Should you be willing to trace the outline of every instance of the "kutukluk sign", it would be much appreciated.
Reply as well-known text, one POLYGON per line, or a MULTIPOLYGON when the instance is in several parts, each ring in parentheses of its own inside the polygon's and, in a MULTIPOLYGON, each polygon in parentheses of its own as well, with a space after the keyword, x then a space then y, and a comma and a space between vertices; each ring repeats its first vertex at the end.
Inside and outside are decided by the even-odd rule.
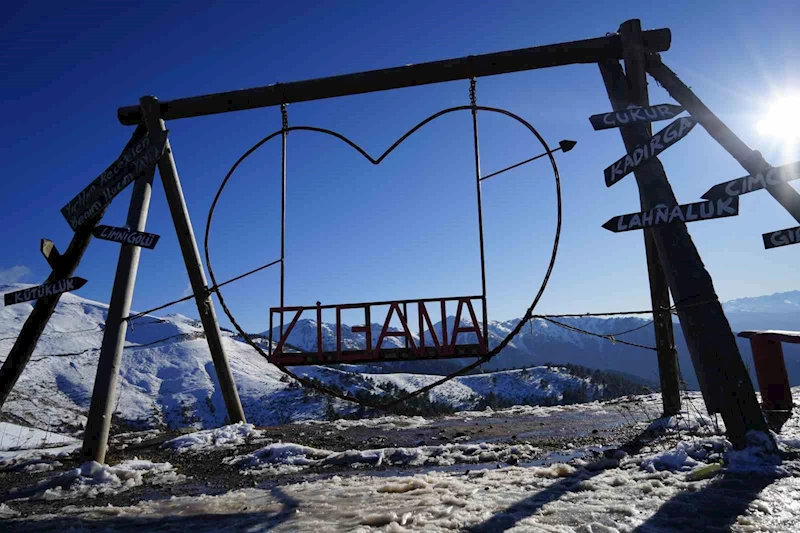
POLYGON ((794 244, 800 243, 800 226, 795 227, 762 234, 765 249, 769 249, 794 244))
POLYGON ((94 228, 92 232, 95 237, 99 239, 125 244, 139 246, 144 248, 153 249, 157 243, 160 237, 159 235, 145 232, 134 231, 126 228, 122 228, 103 225, 99 225, 94 228))
POLYGON ((55 295, 69 291, 77 290, 87 283, 87 280, 79 277, 73 277, 65 279, 5 294, 4 297, 4 302, 6 306, 55 295))
POLYGON ((608 187, 612 186, 641 165, 652 159, 683 138, 693 129, 697 122, 693 117, 683 117, 674 121, 657 133, 652 136, 649 142, 638 145, 635 149, 604 170, 605 182, 608 187))
POLYGON ((602 130, 634 124, 647 123, 656 121, 672 119, 685 110, 682 106, 671 104, 662 104, 646 107, 631 106, 630 109, 594 115, 589 118, 594 130, 602 130))
POLYGON ((770 186, 798 179, 800 179, 800 161, 777 167, 770 167, 764 172, 753 175, 746 176, 722 183, 713 186, 705 193, 700 197, 706 199, 737 196, 766 188, 770 186))
POLYGON ((729 198, 712 200, 688 204, 677 205, 672 208, 664 207, 657 207, 647 211, 617 216, 610 219, 603 224, 604 228, 613 232, 621 232, 665 225, 678 221, 689 222, 734 216, 738 215, 738 196, 729 198))
POLYGON ((161 132, 154 137, 147 134, 136 140, 132 146, 123 152, 117 160, 65 206, 60 210, 72 229, 76 230, 100 213, 123 190, 137 178, 158 161, 164 151, 167 138, 167 132, 161 132))

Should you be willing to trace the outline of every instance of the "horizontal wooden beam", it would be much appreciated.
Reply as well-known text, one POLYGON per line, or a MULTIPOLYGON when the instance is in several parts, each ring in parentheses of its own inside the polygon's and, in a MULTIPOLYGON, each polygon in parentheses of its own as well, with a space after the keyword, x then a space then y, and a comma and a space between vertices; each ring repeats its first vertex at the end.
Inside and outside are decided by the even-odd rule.
MULTIPOLYGON (((464 57, 336 76, 178 99, 159 103, 163 120, 171 120, 273 106, 277 105, 394 89, 543 68, 583 63, 595 63, 605 60, 622 58, 622 44, 619 34, 612 34, 603 37, 494 53, 464 57)), ((645 52, 661 52, 670 49, 671 33, 669 29, 642 31, 645 52)), ((136 125, 142 120, 139 105, 118 108, 118 118, 123 125, 136 125)))

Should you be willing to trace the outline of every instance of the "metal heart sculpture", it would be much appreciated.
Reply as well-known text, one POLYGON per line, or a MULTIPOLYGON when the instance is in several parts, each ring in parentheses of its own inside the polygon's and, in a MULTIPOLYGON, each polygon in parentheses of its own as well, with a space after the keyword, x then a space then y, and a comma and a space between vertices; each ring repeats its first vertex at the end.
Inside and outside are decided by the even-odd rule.
POLYGON ((552 152, 544 139, 532 125, 517 115, 504 109, 473 105, 448 108, 438 112, 421 121, 398 139, 376 159, 356 143, 344 135, 329 129, 310 126, 287 126, 264 137, 239 158, 224 178, 214 198, 208 214, 204 239, 204 248, 206 260, 212 284, 208 291, 216 292, 223 310, 237 331, 249 345, 283 372, 308 388, 312 388, 341 399, 377 409, 386 409, 426 392, 458 376, 466 373, 495 356, 517 335, 524 325, 531 317, 535 308, 544 292, 554 267, 560 237, 562 218, 562 205, 560 179, 557 165, 552 152), (286 133, 293 131, 303 131, 316 132, 334 137, 344 142, 373 164, 378 165, 401 144, 413 134, 432 121, 445 115, 461 111, 469 111, 475 113, 479 111, 499 114, 512 118, 527 128, 544 147, 553 168, 556 188, 557 212, 557 221, 551 256, 545 275, 537 292, 523 318, 495 348, 459 370, 432 383, 389 402, 374 404, 312 382, 295 374, 278 361, 272 361, 267 353, 243 330, 226 304, 213 270, 209 247, 209 236, 214 214, 217 204, 226 185, 240 164, 253 153, 272 139, 286 133))

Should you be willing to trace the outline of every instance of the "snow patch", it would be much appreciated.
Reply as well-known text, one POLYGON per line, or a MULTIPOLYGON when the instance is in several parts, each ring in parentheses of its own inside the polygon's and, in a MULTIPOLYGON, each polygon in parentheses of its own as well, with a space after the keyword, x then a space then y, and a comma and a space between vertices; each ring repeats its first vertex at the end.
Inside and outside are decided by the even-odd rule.
POLYGON ((165 442, 162 447, 174 449, 180 452, 190 451, 194 452, 203 451, 215 448, 231 448, 243 444, 248 440, 259 438, 263 435, 263 431, 257 430, 253 424, 241 422, 209 430, 200 431, 184 435, 165 442))

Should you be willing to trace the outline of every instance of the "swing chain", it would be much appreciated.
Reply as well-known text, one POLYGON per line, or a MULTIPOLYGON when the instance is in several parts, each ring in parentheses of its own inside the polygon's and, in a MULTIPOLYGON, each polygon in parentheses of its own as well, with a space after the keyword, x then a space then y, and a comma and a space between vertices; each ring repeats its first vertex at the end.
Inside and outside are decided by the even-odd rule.
POLYGON ((470 86, 469 91, 470 103, 472 107, 476 107, 476 79, 477 78, 473 77, 470 80, 470 86))
POLYGON ((280 108, 281 108, 282 124, 282 129, 285 133, 289 126, 288 121, 287 104, 283 103, 280 108))

